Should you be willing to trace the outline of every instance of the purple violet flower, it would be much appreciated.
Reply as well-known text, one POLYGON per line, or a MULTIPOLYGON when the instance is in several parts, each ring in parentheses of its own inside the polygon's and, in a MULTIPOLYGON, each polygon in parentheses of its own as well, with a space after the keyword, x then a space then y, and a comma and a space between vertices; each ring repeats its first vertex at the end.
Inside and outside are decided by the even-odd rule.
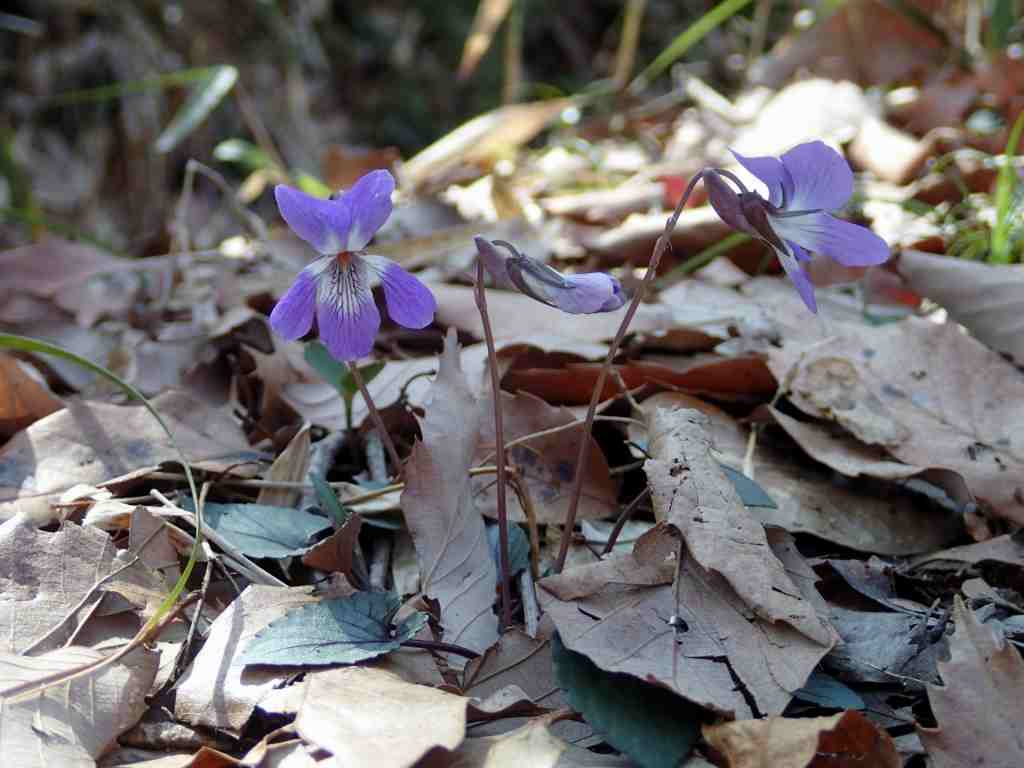
POLYGON ((710 203, 721 218, 735 229, 746 232, 770 245, 807 306, 813 312, 817 311, 813 285, 800 262, 810 261, 809 251, 821 254, 846 266, 868 266, 883 263, 891 254, 884 240, 868 229, 833 217, 827 212, 843 207, 853 192, 853 175, 847 163, 838 152, 819 140, 798 145, 780 157, 745 157, 733 151, 736 160, 768 187, 769 199, 747 190, 739 179, 729 171, 710 169, 702 172, 710 203), (740 191, 735 193, 725 179, 733 182, 740 191))
POLYGON ((346 192, 325 201, 284 185, 275 186, 275 196, 280 213, 292 230, 320 253, 320 257, 305 267, 271 312, 270 321, 275 331, 285 338, 295 341, 310 331, 315 312, 321 340, 334 358, 346 361, 358 359, 371 352, 380 323, 380 316, 372 292, 374 284, 382 283, 387 312, 395 322, 407 328, 422 329, 433 321, 436 299, 426 286, 390 259, 366 253, 363 249, 391 214, 395 181, 387 170, 375 170, 363 176, 346 192))
POLYGON ((485 267, 499 285, 506 285, 510 283, 523 293, 540 302, 571 314, 586 314, 615 311, 626 302, 619 280, 601 272, 572 275, 564 275, 537 260, 519 253, 511 244, 501 240, 489 241, 481 237, 475 237, 478 253, 485 267), (508 251, 508 255, 501 253, 496 246, 500 246, 508 251))

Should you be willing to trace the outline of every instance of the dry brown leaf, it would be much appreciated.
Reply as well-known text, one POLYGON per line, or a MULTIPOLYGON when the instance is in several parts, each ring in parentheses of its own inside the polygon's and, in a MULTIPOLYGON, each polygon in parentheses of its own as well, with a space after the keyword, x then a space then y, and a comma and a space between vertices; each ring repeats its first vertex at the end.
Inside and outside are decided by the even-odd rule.
POLYGON ((943 686, 928 685, 928 696, 938 728, 918 728, 918 732, 936 768, 960 768, 967 765, 989 768, 1014 768, 1024 764, 1024 739, 1020 726, 1024 719, 1024 701, 1020 695, 1024 687, 1024 661, 1014 645, 996 634, 992 627, 982 624, 958 596, 955 600, 953 616, 957 628, 949 642, 950 660, 938 664, 943 686))
POLYGON ((63 403, 51 393, 45 385, 29 374, 18 360, 6 354, 0 354, 0 445, 17 432, 44 417, 64 407, 63 403))
MULTIPOLYGON (((930 551, 948 544, 962 533, 956 519, 940 519, 905 493, 882 498, 857 484, 837 483, 832 474, 796 456, 789 445, 778 445, 768 439, 770 435, 761 433, 752 457, 753 478, 775 502, 776 508, 757 507, 749 509, 763 524, 778 527, 794 533, 807 533, 861 551, 892 555, 903 555, 930 551)), ((710 433, 717 458, 738 471, 744 466, 749 433, 723 410, 681 393, 663 392, 644 400, 640 408, 648 422, 658 408, 697 408, 710 417, 710 433)), ((815 437, 829 439, 812 427, 815 437)), ((634 439, 641 440, 645 437, 637 429, 634 439)))
MULTIPOLYGON (((282 452, 276 458, 265 475, 265 480, 293 482, 305 482, 310 462, 311 454, 310 426, 307 424, 294 436, 282 452)), ((300 489, 282 488, 261 488, 257 497, 256 504, 291 508, 297 505, 302 493, 300 489)))
POLYGON ((895 458, 910 466, 945 469, 962 476, 971 492, 997 514, 1019 523, 1024 521, 1024 382, 1017 369, 952 324, 938 324, 910 317, 902 322, 874 328, 838 326, 835 334, 817 343, 791 343, 769 352, 769 365, 778 380, 790 382, 790 401, 813 417, 835 421, 863 442, 883 446, 895 458))
MULTIPOLYGON (((477 447, 483 414, 461 368, 454 329, 449 329, 422 425, 423 441, 415 444, 405 470, 405 489, 402 494, 401 506, 419 558, 423 592, 439 601, 445 640, 483 653, 498 637, 497 618, 492 609, 497 581, 496 569, 490 553, 484 522, 474 506, 469 471, 477 447)), ((466 661, 452 656, 448 663, 459 670, 466 661)))
MULTIPOLYGON (((247 588, 214 622, 202 648, 178 683, 174 716, 185 722, 239 733, 256 707, 270 697, 281 684, 281 670, 245 669, 240 657, 246 646, 258 632, 293 608, 317 601, 310 587, 281 588, 254 585, 247 588)), ((295 689, 292 693, 301 697, 301 690, 295 689)))
POLYGON ((919 139, 890 125, 877 117, 870 115, 864 119, 856 136, 849 149, 850 156, 856 165, 870 171, 882 180, 901 185, 907 184, 918 176, 935 150, 935 142, 927 138, 919 139))
MULTIPOLYGON (((110 573, 114 566, 115 548, 108 534, 95 528, 67 523, 55 532, 41 531, 22 518, 7 520, 0 528, 0 652, 18 653, 46 635, 48 639, 37 647, 37 651, 57 648, 69 639, 78 621, 70 620, 60 624, 89 594, 96 582, 110 573)), ((80 620, 104 594, 98 589, 75 613, 73 618, 80 620)))
POLYGON ((9 764, 21 768, 53 768, 57 766, 93 766, 96 758, 116 745, 117 736, 133 726, 146 710, 145 698, 156 673, 158 655, 143 648, 134 650, 118 663, 107 666, 89 677, 54 687, 28 699, 18 701, 2 698, 3 691, 18 684, 40 679, 50 674, 69 670, 101 660, 107 655, 91 648, 70 646, 30 657, 0 653, 0 753, 9 764))
MULTIPOLYGON (((153 417, 142 406, 126 406, 72 401, 68 407, 37 422, 11 439, 0 451, 0 518, 19 513, 45 521, 51 517, 50 499, 78 483, 95 485, 138 470, 155 467, 164 461, 176 461, 179 455, 153 417)), ((161 414, 190 463, 214 469, 222 469, 255 457, 234 420, 222 412, 209 408, 182 392, 169 392, 153 400, 153 406, 161 414)))
POLYGON ((785 622, 823 646, 831 647, 835 638, 828 625, 804 599, 769 546, 763 526, 746 509, 735 488, 711 454, 712 444, 706 430, 710 423, 709 418, 697 410, 658 410, 652 419, 649 447, 650 456, 645 465, 656 517, 673 525, 681 532, 697 562, 705 569, 721 574, 755 614, 769 622, 785 622))
POLYGON ((360 577, 353 573, 356 549, 359 545, 358 539, 362 524, 362 517, 357 513, 352 513, 342 526, 329 536, 313 546, 302 557, 302 561, 306 566, 330 573, 343 573, 351 583, 358 584, 360 577))
MULTIPOLYGON (((564 520, 576 471, 576 462, 581 426, 574 429, 564 429, 553 434, 531 439, 508 449, 506 463, 516 468, 530 495, 539 524, 557 524, 564 520)), ((577 417, 568 409, 551 405, 532 395, 523 392, 513 396, 503 392, 502 397, 505 442, 574 422, 577 417)), ((618 486, 610 474, 605 456, 591 437, 578 514, 579 520, 608 517, 617 511, 618 486)), ((476 509, 493 519, 497 514, 497 494, 493 475, 473 478, 472 484, 476 509)), ((493 419, 485 416, 481 423, 481 440, 473 461, 493 464, 495 440, 493 419)), ((517 495, 510 492, 507 500, 509 521, 526 522, 526 517, 517 495)), ((493 414, 490 394, 482 404, 482 413, 493 414)))
POLYGON ((953 319, 966 327, 981 341, 993 349, 1011 355, 1019 363, 1024 362, 1024 266, 992 265, 980 262, 935 255, 913 250, 904 250, 899 256, 898 269, 911 290, 942 305, 953 319))
POLYGON ((966 545, 930 552, 910 561, 907 566, 912 569, 933 562, 945 562, 975 564, 986 561, 1002 563, 1013 566, 1024 567, 1024 545, 1017 534, 1005 534, 988 540, 966 545))
POLYGON ((408 768, 433 749, 453 750, 465 739, 467 699, 426 686, 411 684, 394 674, 377 669, 351 666, 329 670, 315 675, 307 684, 304 698, 295 721, 295 728, 305 740, 332 753, 338 768, 408 768))
POLYGON ((777 717, 760 720, 747 720, 702 727, 705 739, 727 759, 729 768, 871 768, 901 768, 902 761, 891 738, 857 711, 845 711, 829 717, 807 718, 787 718, 777 717))
MULTIPOLYGON (((679 587, 680 604, 676 607, 673 586, 636 587, 620 585, 620 565, 613 560, 602 561, 588 575, 587 586, 594 592, 570 601, 559 600, 554 594, 570 588, 564 585, 574 578, 571 569, 539 582, 538 598, 555 623, 564 644, 609 672, 621 672, 664 686, 695 703, 728 716, 745 717, 780 714, 828 650, 781 622, 775 624, 759 619, 723 578, 698 566, 690 553, 684 551, 679 587), (685 620, 687 630, 677 634, 668 622, 674 614, 685 620)), ((803 578, 794 590, 808 587, 803 578)))

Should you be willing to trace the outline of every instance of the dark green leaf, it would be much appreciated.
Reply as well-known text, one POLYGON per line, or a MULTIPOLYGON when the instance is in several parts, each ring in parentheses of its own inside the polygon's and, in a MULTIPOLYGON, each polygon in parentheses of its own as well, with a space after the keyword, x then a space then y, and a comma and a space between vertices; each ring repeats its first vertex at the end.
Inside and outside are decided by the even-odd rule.
POLYGON ((822 672, 814 671, 804 686, 792 694, 797 698, 824 707, 842 710, 849 709, 864 709, 866 703, 856 692, 832 676, 822 672))
POLYGON ((400 605, 400 598, 392 592, 358 592, 350 596, 324 600, 295 608, 257 634, 243 652, 242 661, 246 664, 259 664, 292 666, 305 665, 350 664, 392 651, 419 632, 428 620, 426 614, 417 612, 406 618, 396 630, 392 631, 392 620, 400 605))
MULTIPOLYGON (((204 505, 204 522, 246 556, 260 558, 277 558, 298 555, 308 549, 311 537, 330 527, 328 520, 322 516, 290 508, 253 504, 230 504, 208 503, 204 505)), ((184 502, 183 508, 193 509, 191 502, 184 502)))
POLYGON ((752 507, 760 507, 777 508, 776 503, 764 490, 761 486, 742 473, 720 462, 720 466, 739 494, 745 506, 752 507))
POLYGON ((346 522, 350 516, 350 511, 343 506, 338 499, 336 494, 326 481, 320 476, 311 473, 309 476, 321 505, 322 509, 333 519, 338 527, 342 526, 346 522))
POLYGON ((629 675, 605 672, 583 655, 565 648, 556 632, 552 639, 552 652, 557 681, 570 705, 579 712, 594 729, 602 734, 610 744, 645 768, 676 768, 689 753, 698 737, 702 710, 666 689, 646 683, 629 675))

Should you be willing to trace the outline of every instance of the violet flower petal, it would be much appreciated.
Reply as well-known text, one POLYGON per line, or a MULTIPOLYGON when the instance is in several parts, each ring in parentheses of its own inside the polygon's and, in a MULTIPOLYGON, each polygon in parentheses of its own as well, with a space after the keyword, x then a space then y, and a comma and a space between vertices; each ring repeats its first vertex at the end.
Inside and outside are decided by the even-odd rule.
MULTIPOLYGON (((618 281, 604 273, 587 273, 565 276, 566 288, 551 290, 549 294, 555 305, 563 311, 572 314, 588 314, 605 311, 604 307, 613 301, 618 281)), ((617 309, 621 303, 612 308, 617 309)))
POLYGON ((793 252, 785 252, 775 248, 776 253, 784 270, 795 286, 803 301, 812 313, 817 313, 817 307, 813 284, 799 261, 799 257, 793 252))
POLYGON ((853 175, 847 161, 836 151, 819 140, 798 145, 782 155, 780 159, 793 181, 793 195, 786 200, 786 210, 835 210, 846 204, 853 191, 853 175))
POLYGON ((317 317, 320 338, 334 358, 344 361, 350 361, 366 356, 373 348, 376 335, 380 325, 380 315, 373 298, 372 292, 367 288, 365 290, 338 296, 336 299, 322 300, 317 303, 317 317))
POLYGON ((752 229, 743 214, 739 194, 718 174, 713 169, 704 173, 703 179, 709 202, 721 219, 732 228, 743 232, 752 233, 752 229))
POLYGON ((607 312, 614 311, 620 308, 625 304, 627 300, 620 283, 615 277, 609 277, 613 285, 613 292, 611 297, 600 307, 599 312, 607 312))
POLYGON ((783 217, 771 217, 771 225, 780 236, 796 243, 810 251, 826 256, 845 266, 869 266, 885 262, 890 257, 890 250, 885 241, 869 229, 834 217, 825 213, 815 213, 803 216, 783 217))
POLYGON ((389 259, 379 256, 367 255, 362 257, 381 278, 388 313, 392 320, 405 328, 420 329, 430 325, 433 320, 437 305, 433 293, 417 278, 389 259))
POLYGON ((395 187, 395 180, 387 170, 379 169, 365 174, 343 195, 342 200, 351 210, 351 222, 343 250, 358 251, 365 247, 388 218, 392 211, 391 196, 395 187))
POLYGON ((307 334, 311 330, 316 302, 317 286, 316 270, 311 265, 299 272, 292 285, 276 304, 270 315, 270 323, 275 332, 286 339, 295 340, 307 334))
POLYGON ((276 185, 274 193, 280 213, 292 230, 321 254, 335 254, 345 249, 345 244, 349 237, 352 215, 348 202, 343 198, 339 200, 325 200, 311 196, 299 190, 283 185, 276 185))
POLYGON ((791 199, 794 193, 793 180, 786 168, 778 158, 768 156, 750 157, 743 156, 734 150, 730 150, 735 158, 744 168, 767 186, 769 193, 769 201, 773 206, 780 207, 791 199))

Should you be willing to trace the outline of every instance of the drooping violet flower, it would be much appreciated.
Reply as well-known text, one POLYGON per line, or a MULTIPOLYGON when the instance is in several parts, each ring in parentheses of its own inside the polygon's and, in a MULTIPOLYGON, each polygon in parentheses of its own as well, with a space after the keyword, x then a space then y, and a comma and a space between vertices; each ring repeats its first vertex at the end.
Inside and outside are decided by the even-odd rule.
POLYGON ((710 203, 721 218, 733 228, 746 232, 770 245, 807 306, 813 312, 817 311, 813 285, 800 262, 810 261, 809 251, 826 256, 845 266, 869 266, 885 262, 891 254, 885 241, 868 229, 833 217, 827 212, 843 207, 853 192, 853 174, 841 155, 819 140, 799 145, 779 157, 746 157, 734 151, 735 160, 767 186, 770 196, 766 201, 757 192, 748 191, 734 174, 720 169, 710 169, 702 172, 710 203), (740 192, 734 192, 725 179, 734 183, 740 192))
POLYGON ((426 286, 390 259, 366 253, 363 249, 391 214, 394 179, 387 170, 375 170, 361 177, 348 191, 324 200, 284 185, 277 185, 274 192, 280 213, 292 230, 322 255, 305 267, 271 313, 271 325, 278 334, 293 341, 309 333, 315 313, 321 339, 333 357, 346 361, 358 359, 371 351, 380 323, 380 315, 372 294, 373 286, 382 282, 385 302, 390 316, 398 325, 419 330, 432 322, 436 306, 435 298, 426 286))
POLYGON ((537 260, 519 253, 511 244, 501 240, 489 241, 481 237, 475 237, 478 253, 485 267, 498 284, 512 284, 523 293, 538 301, 571 314, 586 314, 615 311, 627 301, 617 278, 600 272, 571 275, 564 275, 537 260), (499 251, 497 245, 508 251, 507 255, 499 251))

